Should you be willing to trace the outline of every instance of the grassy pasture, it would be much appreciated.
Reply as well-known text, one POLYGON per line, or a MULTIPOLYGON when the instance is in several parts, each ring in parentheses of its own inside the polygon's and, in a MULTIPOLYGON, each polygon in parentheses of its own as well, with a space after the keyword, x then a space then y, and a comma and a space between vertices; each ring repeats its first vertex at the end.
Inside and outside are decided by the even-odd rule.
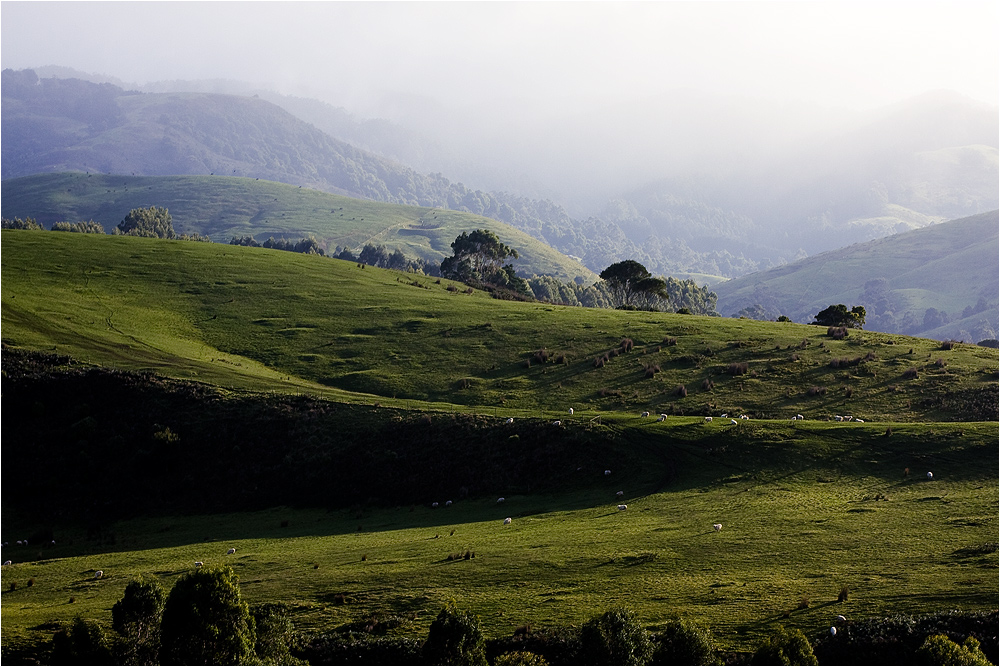
POLYGON ((845 413, 867 420, 906 421, 992 418, 996 411, 997 351, 965 344, 946 351, 935 341, 855 330, 844 340, 833 340, 822 327, 658 313, 630 312, 496 301, 481 293, 466 294, 464 285, 314 256, 222 245, 44 232, 3 233, 3 335, 6 343, 67 354, 84 362, 129 369, 149 369, 170 376, 244 388, 313 393, 341 400, 355 399, 422 409, 435 405, 525 414, 574 408, 592 413, 652 411, 679 414, 747 413, 754 417, 788 418, 796 414, 822 419, 845 413), (613 356, 624 338, 633 340, 633 351, 613 356), (543 348, 549 357, 543 364, 533 357, 543 348), (594 359, 609 353, 607 364, 597 368, 594 359))
MULTIPOLYGON (((146 518, 116 523, 99 540, 78 526, 59 531, 57 545, 32 562, 34 547, 3 550, 16 564, 3 568, 4 643, 11 644, 50 632, 48 623, 80 616, 106 619, 131 576, 154 573, 167 585, 199 559, 209 565, 228 563, 240 574, 244 595, 252 602, 283 600, 292 606, 296 627, 307 631, 333 627, 372 614, 417 614, 400 632, 423 637, 436 612, 451 598, 481 615, 487 636, 509 635, 518 625, 578 624, 614 604, 627 604, 652 627, 679 614, 711 627, 727 650, 749 650, 774 624, 799 627, 812 636, 826 630, 836 613, 858 619, 875 615, 994 608, 998 594, 996 538, 998 530, 996 425, 896 424, 892 438, 870 425, 748 423, 722 447, 705 448, 700 435, 715 427, 695 418, 670 419, 669 426, 622 416, 606 423, 642 447, 663 449, 678 462, 669 472, 656 465, 607 477, 595 470, 592 485, 556 495, 511 496, 500 506, 491 498, 460 501, 449 507, 353 508, 333 511, 280 509, 231 515, 146 518), (624 490, 628 511, 616 511, 615 490, 624 490), (450 561, 448 555, 475 551, 475 558, 450 561), (851 589, 847 602, 836 602, 843 585, 851 589), (92 580, 99 568, 105 579, 92 580)), ((5 541, 18 522, 5 520, 5 541)))

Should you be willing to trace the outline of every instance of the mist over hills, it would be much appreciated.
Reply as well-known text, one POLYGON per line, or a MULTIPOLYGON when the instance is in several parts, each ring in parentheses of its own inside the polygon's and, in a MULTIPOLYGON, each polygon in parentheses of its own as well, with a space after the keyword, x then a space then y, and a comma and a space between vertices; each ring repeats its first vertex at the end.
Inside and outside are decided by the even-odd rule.
POLYGON ((249 175, 382 201, 467 210, 509 223, 599 271, 618 259, 635 258, 656 273, 682 276, 692 272, 734 277, 842 246, 998 208, 997 110, 948 93, 930 94, 866 116, 684 92, 656 99, 639 108, 607 107, 517 127, 495 122, 489 108, 473 119, 454 109, 432 123, 440 110, 413 96, 389 99, 384 119, 363 118, 327 103, 257 90, 250 84, 227 81, 158 83, 143 88, 158 91, 221 91, 229 94, 161 92, 134 95, 102 83, 103 97, 65 79, 43 78, 35 88, 14 87, 12 73, 4 72, 3 177, 79 168, 152 175, 167 173, 249 175), (80 114, 92 102, 106 106, 110 95, 118 109, 115 128, 87 124, 80 114), (29 103, 44 91, 46 110, 29 103), (53 99, 70 97, 75 103, 52 104, 53 99))

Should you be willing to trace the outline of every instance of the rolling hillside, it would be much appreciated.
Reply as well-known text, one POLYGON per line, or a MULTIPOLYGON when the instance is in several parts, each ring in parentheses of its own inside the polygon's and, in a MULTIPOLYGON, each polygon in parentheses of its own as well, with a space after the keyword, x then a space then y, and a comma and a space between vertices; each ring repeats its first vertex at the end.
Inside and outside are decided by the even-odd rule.
POLYGON ((936 342, 861 331, 836 341, 822 328, 797 324, 502 302, 444 281, 319 257, 224 245, 52 232, 4 231, 3 236, 3 338, 8 344, 55 352, 112 368, 151 370, 174 377, 253 389, 277 389, 394 405, 451 406, 521 415, 570 408, 595 414, 612 411, 707 415, 723 412, 784 419, 796 414, 831 420, 834 414, 853 414, 868 420, 911 421, 995 418, 997 352, 966 344, 945 351, 936 342))
POLYGON ((832 304, 863 305, 868 310, 866 329, 931 337, 939 340, 960 339, 972 342, 997 336, 1000 271, 998 267, 998 211, 993 211, 827 252, 764 272, 756 273, 716 285, 719 312, 725 316, 737 315, 744 308, 759 306, 757 312, 773 320, 781 313, 799 322, 810 322, 819 311, 832 304))
POLYGON ((495 231, 504 243, 517 249, 521 258, 513 263, 521 275, 551 275, 568 282, 578 278, 590 284, 598 277, 583 265, 505 223, 472 214, 436 208, 386 204, 256 179, 220 176, 197 176, 129 177, 71 172, 4 180, 2 184, 3 217, 32 217, 49 228, 53 222, 94 220, 101 223, 109 234, 133 207, 164 206, 170 211, 177 233, 209 235, 215 242, 228 243, 232 237, 250 235, 262 242, 271 236, 293 240, 309 235, 315 236, 330 255, 338 245, 356 251, 368 243, 402 251, 409 258, 420 258, 436 264, 452 253, 450 245, 460 233, 484 227, 495 231))

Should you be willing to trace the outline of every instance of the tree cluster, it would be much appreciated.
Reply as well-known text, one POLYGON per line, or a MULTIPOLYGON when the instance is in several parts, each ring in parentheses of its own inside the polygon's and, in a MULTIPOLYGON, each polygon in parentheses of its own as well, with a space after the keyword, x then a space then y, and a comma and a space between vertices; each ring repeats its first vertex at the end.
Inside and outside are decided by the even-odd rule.
POLYGON ((849 311, 844 304, 832 305, 821 311, 815 317, 815 321, 810 324, 831 327, 841 327, 858 329, 862 329, 865 323, 866 314, 866 310, 864 306, 854 306, 849 311))
POLYGON ((512 264, 505 261, 520 258, 517 250, 504 244, 495 233, 489 230, 477 229, 470 233, 465 231, 452 242, 453 256, 445 258, 440 267, 442 277, 460 281, 475 286, 487 286, 501 289, 525 296, 532 296, 526 280, 517 276, 512 264))
POLYGON ((132 209, 112 232, 117 235, 122 235, 172 239, 176 237, 173 227, 172 218, 167 209, 162 207, 151 206, 147 208, 132 209))

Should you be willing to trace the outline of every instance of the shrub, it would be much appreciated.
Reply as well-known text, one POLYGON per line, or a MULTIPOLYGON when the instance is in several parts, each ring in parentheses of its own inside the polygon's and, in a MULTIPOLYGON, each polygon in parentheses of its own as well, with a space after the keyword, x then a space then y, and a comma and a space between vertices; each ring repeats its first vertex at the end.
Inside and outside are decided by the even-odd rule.
POLYGON ((605 354, 604 356, 599 356, 595 358, 594 363, 595 368, 603 368, 607 362, 607 358, 605 354))
POLYGON ((199 569, 181 577, 174 585, 164 604, 161 625, 161 641, 160 658, 166 664, 240 664, 252 658, 255 640, 252 621, 247 604, 242 600, 237 576, 231 567, 199 569))
POLYGON ((542 666, 551 664, 542 657, 527 651, 514 651, 505 653, 496 657, 492 663, 493 665, 516 666, 542 666))
POLYGON ((819 664, 810 644, 801 630, 796 629, 788 630, 779 626, 757 649, 754 653, 751 661, 752 665, 815 665, 819 664))
POLYGON ((850 398, 853 396, 853 388, 849 387, 845 387, 844 390, 845 397, 850 398))
POLYGON ((536 362, 543 364, 547 361, 549 357, 549 353, 544 347, 534 352, 533 357, 536 362))
POLYGON ((77 616, 69 628, 61 630, 54 635, 52 641, 51 664, 62 665, 107 665, 114 664, 111 643, 104 629, 96 621, 83 619, 77 616))
POLYGON ((295 664, 295 659, 291 657, 289 650, 294 634, 294 627, 288 615, 288 610, 285 605, 277 603, 262 603, 254 606, 251 610, 256 635, 254 647, 257 661, 263 664, 288 665, 295 664))
POLYGON ((832 326, 827 329, 827 335, 831 337, 835 340, 841 340, 845 338, 849 335, 847 327, 838 327, 832 326))
POLYGON ((645 367, 645 378, 651 378, 655 376, 655 374, 661 372, 661 367, 658 365, 653 365, 645 367))
POLYGON ((917 651, 918 664, 937 665, 992 665, 980 649, 980 643, 973 637, 968 637, 962 645, 953 642, 945 634, 937 634, 928 637, 917 651))
POLYGON ((935 362, 935 366, 942 368, 946 366, 947 362, 942 358, 938 358, 935 362))
POLYGON ((372 635, 361 632, 339 632, 313 637, 300 648, 293 651, 296 656, 314 665, 419 665, 426 664, 422 657, 420 640, 408 638, 392 638, 372 635))
POLYGON ((707 391, 714 389, 714 384, 710 378, 706 378, 702 381, 701 386, 702 390, 707 391))
POLYGON ((559 627, 536 630, 529 625, 517 628, 512 636, 494 639, 487 641, 487 655, 492 658, 493 664, 500 664, 498 660, 500 656, 512 653, 529 653, 540 657, 550 664, 561 665, 585 664, 581 653, 580 630, 568 627, 559 627))
POLYGON ((745 375, 748 371, 748 362, 734 362, 727 365, 726 373, 735 376, 745 375))
POLYGON ((140 579, 131 582, 126 586, 123 597, 112 606, 112 628, 125 639, 120 657, 122 664, 157 664, 160 639, 161 618, 166 596, 164 589, 157 581, 140 579))
POLYGON ((951 340, 950 339, 942 342, 939 349, 946 350, 952 350, 959 341, 951 340))
POLYGON ((683 620, 676 620, 667 624, 662 631, 653 637, 654 650, 650 664, 655 665, 707 665, 718 664, 713 636, 709 630, 683 620))
POLYGON ((66 222, 57 222, 52 225, 51 231, 59 231, 81 233, 106 234, 102 224, 92 220, 85 222, 78 222, 74 223, 66 222))
POLYGON ((810 396, 814 396, 825 395, 827 391, 827 388, 822 386, 813 386, 806 392, 810 396))
POLYGON ((459 612, 454 601, 450 601, 431 625, 428 636, 422 650, 424 659, 435 665, 486 665, 485 644, 478 617, 468 612, 459 612))
POLYGON ((591 664, 604 665, 641 665, 647 663, 652 654, 653 646, 645 630, 632 612, 623 608, 616 608, 586 622, 581 629, 581 652, 591 664))
POLYGON ((678 385, 674 392, 677 395, 681 397, 686 397, 688 392, 686 387, 683 385, 678 385))
POLYGON ((663 345, 668 346, 676 346, 677 342, 677 337, 665 337, 662 342, 663 345))
POLYGON ((166 208, 152 206, 148 208, 132 209, 116 227, 113 233, 133 236, 152 237, 171 239, 175 238, 175 233, 172 224, 172 218, 166 208))
POLYGON ((619 347, 622 351, 627 353, 633 350, 634 344, 632 338, 625 338, 620 341, 619 347))
POLYGON ((12 219, 4 219, 0 220, 0 228, 4 229, 23 230, 44 230, 44 227, 34 219, 29 217, 23 220, 16 217, 12 219))
POLYGON ((911 367, 903 372, 902 377, 904 379, 918 379, 918 372, 915 367, 911 367))
MULTIPOLYGON (((838 595, 838 602, 847 602, 849 595, 849 587, 845 585, 841 589, 838 595)), ((891 426, 887 433, 891 435, 891 426)))

